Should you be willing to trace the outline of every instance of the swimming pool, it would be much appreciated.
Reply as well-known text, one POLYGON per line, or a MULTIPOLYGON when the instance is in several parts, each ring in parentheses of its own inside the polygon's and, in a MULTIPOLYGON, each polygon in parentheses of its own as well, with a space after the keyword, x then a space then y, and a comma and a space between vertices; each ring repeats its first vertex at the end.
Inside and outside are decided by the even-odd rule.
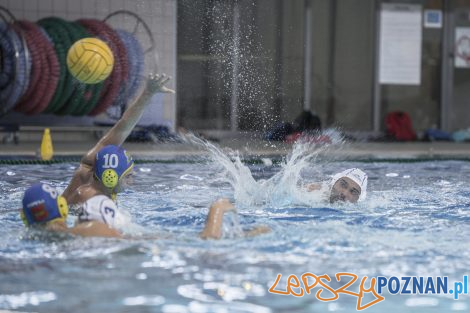
MULTIPOLYGON (((327 274, 334 279, 335 272, 348 272, 363 276, 448 276, 450 284, 469 272, 470 264, 468 239, 470 235, 470 190, 470 163, 463 161, 433 161, 408 163, 336 162, 314 161, 316 166, 302 170, 302 177, 307 181, 324 179, 331 174, 348 167, 362 167, 369 175, 368 200, 357 205, 333 205, 304 197, 284 185, 290 180, 278 179, 272 185, 261 188, 248 179, 248 168, 256 181, 265 180, 294 168, 267 160, 241 168, 237 184, 231 185, 221 163, 207 160, 196 160, 192 162, 141 164, 136 165, 134 186, 119 197, 119 205, 130 210, 135 222, 159 238, 129 240, 37 238, 25 231, 15 209, 19 208, 23 190, 33 182, 46 181, 64 190, 76 164, 72 163, 45 165, 0 165, 0 309, 41 312, 297 312, 355 311, 356 298, 343 294, 334 302, 320 302, 312 294, 299 297, 277 295, 269 292, 278 274, 284 275, 277 289, 286 289, 282 282, 291 273, 299 277, 304 273, 327 274), (209 203, 222 196, 237 200, 240 215, 239 220, 243 227, 262 224, 272 228, 272 233, 248 239, 235 236, 218 241, 202 241, 197 236, 203 227, 209 203)), ((455 302, 450 295, 385 295, 385 300, 363 312, 440 312, 467 311, 469 306, 468 295, 455 302)))

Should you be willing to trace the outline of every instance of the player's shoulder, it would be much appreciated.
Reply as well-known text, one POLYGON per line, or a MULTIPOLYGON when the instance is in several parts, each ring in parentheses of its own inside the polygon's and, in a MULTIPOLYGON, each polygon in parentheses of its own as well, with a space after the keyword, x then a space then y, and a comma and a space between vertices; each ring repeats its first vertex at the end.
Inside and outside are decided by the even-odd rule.
POLYGON ((93 170, 93 166, 81 162, 79 166, 74 173, 71 184, 77 184, 79 185, 73 186, 73 189, 77 189, 80 185, 88 183, 93 176, 94 172, 93 170))
POLYGON ((92 206, 96 208, 100 208, 107 207, 116 208, 117 210, 117 206, 115 202, 109 197, 105 195, 99 194, 100 195, 95 195, 87 200, 85 203, 88 206, 92 206))

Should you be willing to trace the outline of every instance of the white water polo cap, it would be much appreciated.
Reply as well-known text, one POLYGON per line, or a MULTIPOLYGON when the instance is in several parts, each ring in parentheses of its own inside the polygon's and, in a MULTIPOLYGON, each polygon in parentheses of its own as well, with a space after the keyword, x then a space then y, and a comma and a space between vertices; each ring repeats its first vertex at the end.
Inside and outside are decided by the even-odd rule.
POLYGON ((346 177, 352 180, 360 186, 361 190, 361 192, 358 201, 360 201, 364 200, 366 196, 367 190, 368 177, 366 173, 360 169, 356 168, 352 168, 335 174, 334 175, 331 182, 331 187, 340 179, 343 177, 346 177))

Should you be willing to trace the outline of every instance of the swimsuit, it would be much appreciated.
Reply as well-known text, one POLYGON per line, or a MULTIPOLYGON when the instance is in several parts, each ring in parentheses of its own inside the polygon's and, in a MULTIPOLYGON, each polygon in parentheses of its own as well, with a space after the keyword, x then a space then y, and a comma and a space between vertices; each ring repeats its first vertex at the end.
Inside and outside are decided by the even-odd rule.
POLYGON ((78 222, 94 221, 98 221, 107 224, 109 227, 120 230, 130 223, 130 215, 125 211, 118 209, 115 203, 108 197, 104 195, 97 195, 82 203, 78 209, 78 222))

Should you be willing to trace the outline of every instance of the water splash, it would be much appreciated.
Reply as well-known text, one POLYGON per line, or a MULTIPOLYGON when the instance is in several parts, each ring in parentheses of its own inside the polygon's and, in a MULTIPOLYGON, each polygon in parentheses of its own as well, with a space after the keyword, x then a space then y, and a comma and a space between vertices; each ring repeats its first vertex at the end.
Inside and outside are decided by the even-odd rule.
MULTIPOLYGON (((267 38, 263 38, 264 31, 259 30, 257 8, 260 4, 255 1, 211 1, 202 6, 200 2, 189 0, 180 0, 177 5, 182 11, 180 24, 183 28, 182 35, 185 39, 181 41, 193 54, 205 54, 208 58, 203 60, 200 65, 206 69, 206 73, 200 73, 205 82, 210 90, 202 102, 196 99, 201 111, 207 112, 200 118, 217 117, 217 128, 223 129, 229 123, 238 123, 238 129, 245 130, 265 130, 281 120, 286 116, 285 108, 281 108, 280 102, 283 95, 278 76, 282 69, 276 60, 279 56, 275 49, 265 44, 267 38), (237 110, 238 120, 232 115, 228 117, 232 109, 237 110), (197 32, 192 29, 199 29, 203 31, 197 32), (236 108, 230 104, 236 102, 236 108)), ((272 21, 264 19, 264 25, 274 30, 281 27, 279 20, 272 21)), ((290 68, 289 71, 300 78, 302 73, 290 68)), ((290 99, 294 103, 300 102, 300 99, 290 99)), ((189 77, 183 79, 194 79, 189 77)))
POLYGON ((320 157, 327 151, 343 146, 344 140, 340 133, 333 129, 323 131, 321 135, 331 139, 328 143, 317 143, 305 138, 300 140, 295 143, 290 153, 282 160, 279 172, 267 179, 255 180, 249 167, 243 163, 239 151, 231 151, 225 152, 220 148, 209 142, 190 134, 186 135, 184 139, 188 143, 194 144, 209 152, 212 160, 216 166, 222 169, 219 175, 219 179, 230 184, 234 191, 234 196, 237 206, 249 210, 255 207, 273 207, 280 208, 288 206, 314 206, 324 202, 328 198, 328 194, 331 187, 328 181, 320 184, 320 190, 308 191, 306 184, 311 183, 318 183, 326 179, 321 174, 321 168, 326 160, 320 157), (310 173, 309 177, 304 177, 304 173, 308 171, 310 173))

